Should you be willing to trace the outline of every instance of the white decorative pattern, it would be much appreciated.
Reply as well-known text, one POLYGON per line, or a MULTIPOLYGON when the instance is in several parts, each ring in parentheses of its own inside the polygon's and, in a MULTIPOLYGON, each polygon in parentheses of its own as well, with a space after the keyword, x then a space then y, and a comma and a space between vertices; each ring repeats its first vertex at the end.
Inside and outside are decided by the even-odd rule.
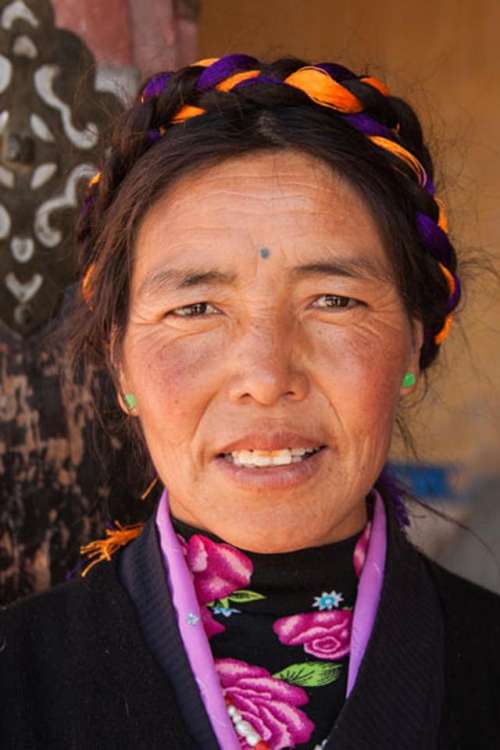
POLYGON ((11 227, 11 219, 9 214, 5 207, 0 203, 0 239, 3 239, 9 235, 11 227))
POLYGON ((33 59, 38 56, 38 51, 36 46, 32 40, 26 35, 21 35, 16 38, 14 42, 13 49, 14 54, 18 56, 24 56, 33 59))
POLYGON ((41 117, 34 112, 30 117, 30 124, 33 131, 36 136, 45 142, 54 142, 54 137, 52 133, 49 128, 41 117))
POLYGON ((51 213, 57 210, 68 207, 75 207, 77 203, 76 198, 76 190, 77 184, 80 179, 87 179, 96 172, 96 167, 88 164, 80 164, 74 168, 69 175, 65 184, 64 193, 48 200, 39 206, 36 212, 34 226, 36 236, 43 245, 50 248, 54 247, 60 243, 62 238, 61 231, 50 226, 50 217, 51 213))
POLYGON ((0 54, 0 93, 2 93, 6 90, 10 83, 12 78, 12 64, 8 58, 0 54))
POLYGON ((50 180, 57 170, 57 164, 52 162, 48 162, 43 164, 36 167, 32 175, 31 181, 30 185, 31 189, 36 189, 43 185, 50 180))
POLYGON ((1 165, 0 166, 0 184, 10 189, 14 188, 15 181, 15 177, 14 173, 9 170, 1 165))
POLYGON ((59 74, 60 68, 55 65, 43 65, 35 72, 34 76, 35 88, 43 101, 60 112, 65 132, 68 138, 73 144, 82 149, 88 149, 92 148, 97 144, 98 138, 98 131, 97 126, 93 123, 87 123, 85 130, 78 130, 73 126, 70 107, 57 96, 53 90, 53 85, 55 77, 59 74))
POLYGON ((5 283, 8 289, 19 302, 25 303, 34 297, 39 290, 43 282, 43 277, 37 273, 27 282, 23 283, 18 280, 14 273, 10 272, 5 279, 5 283))
POLYGON ((12 238, 10 246, 13 257, 20 263, 25 263, 31 260, 34 253, 35 245, 33 239, 30 237, 19 237, 17 236, 12 238))
POLYGON ((8 122, 9 118, 9 111, 5 110, 0 113, 0 132, 4 129, 8 122))
POLYGON ((39 21, 33 13, 22 0, 14 0, 3 10, 1 18, 1 24, 4 29, 10 29, 15 20, 20 19, 24 20, 31 24, 35 28, 39 26, 39 21))

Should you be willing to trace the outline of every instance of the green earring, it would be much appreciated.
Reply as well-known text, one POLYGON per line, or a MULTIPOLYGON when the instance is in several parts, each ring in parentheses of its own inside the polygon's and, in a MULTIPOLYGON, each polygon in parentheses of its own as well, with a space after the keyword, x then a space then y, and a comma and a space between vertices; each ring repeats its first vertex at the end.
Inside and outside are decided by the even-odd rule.
POLYGON ((404 388, 408 388, 414 386, 416 383, 416 378, 414 374, 410 372, 407 372, 404 376, 403 378, 402 385, 404 388))
POLYGON ((137 403, 137 401, 133 393, 126 393, 124 397, 126 403, 129 409, 132 409, 136 407, 137 403))

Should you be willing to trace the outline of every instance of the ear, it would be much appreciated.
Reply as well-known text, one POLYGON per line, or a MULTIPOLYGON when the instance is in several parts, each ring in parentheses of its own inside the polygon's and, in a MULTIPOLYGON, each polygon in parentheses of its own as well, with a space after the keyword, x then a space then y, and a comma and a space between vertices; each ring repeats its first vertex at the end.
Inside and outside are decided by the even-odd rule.
POLYGON ((126 375, 123 364, 118 364, 115 368, 115 374, 117 385, 117 399, 121 409, 128 416, 137 416, 138 412, 137 402, 134 394, 134 390, 126 375))
POLYGON ((408 386, 401 385, 400 390, 400 394, 403 396, 407 395, 416 389, 420 373, 420 361, 421 351, 424 340, 424 330, 422 321, 418 320, 412 320, 412 343, 407 362, 405 373, 412 373, 415 377, 415 384, 408 386))
POLYGON ((127 406, 122 395, 122 391, 118 389, 117 394, 117 399, 121 409, 126 415, 130 415, 131 411, 127 406))
POLYGON ((109 348, 109 355, 110 365, 114 374, 114 380, 116 387, 117 399, 120 407, 124 413, 128 416, 136 412, 136 407, 130 408, 126 402, 123 394, 129 393, 130 385, 128 384, 124 366, 123 359, 118 357, 117 348, 117 328, 113 325, 109 348))

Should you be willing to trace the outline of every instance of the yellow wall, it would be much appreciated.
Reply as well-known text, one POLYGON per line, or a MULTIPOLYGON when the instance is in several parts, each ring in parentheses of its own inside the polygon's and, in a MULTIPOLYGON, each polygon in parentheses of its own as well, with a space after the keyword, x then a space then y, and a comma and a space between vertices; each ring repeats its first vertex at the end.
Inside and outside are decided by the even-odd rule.
MULTIPOLYGON (((465 254, 478 246, 492 255, 498 268, 500 253, 500 6, 499 0, 442 0, 411 2, 382 0, 203 0, 199 40, 200 57, 215 56, 240 51, 267 58, 291 54, 315 61, 336 60, 360 72, 366 68, 384 78, 394 93, 409 99, 423 119, 437 163, 441 193, 449 207, 451 230, 455 243, 465 254)), ((411 420, 422 459, 463 462, 474 472, 500 467, 500 287, 483 274, 470 284, 466 309, 461 318, 468 343, 457 326, 445 349, 443 363, 435 373, 424 404, 414 408, 411 420)))

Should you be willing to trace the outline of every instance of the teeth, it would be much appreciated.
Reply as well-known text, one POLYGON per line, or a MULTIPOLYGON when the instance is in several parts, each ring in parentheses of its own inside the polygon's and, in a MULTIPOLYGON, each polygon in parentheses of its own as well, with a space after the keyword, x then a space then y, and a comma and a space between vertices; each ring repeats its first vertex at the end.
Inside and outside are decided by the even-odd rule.
POLYGON ((304 448, 282 449, 273 451, 249 450, 236 451, 226 455, 232 459, 236 465, 261 466, 272 466, 285 465, 301 461, 303 456, 316 452, 320 447, 308 449, 304 448))

